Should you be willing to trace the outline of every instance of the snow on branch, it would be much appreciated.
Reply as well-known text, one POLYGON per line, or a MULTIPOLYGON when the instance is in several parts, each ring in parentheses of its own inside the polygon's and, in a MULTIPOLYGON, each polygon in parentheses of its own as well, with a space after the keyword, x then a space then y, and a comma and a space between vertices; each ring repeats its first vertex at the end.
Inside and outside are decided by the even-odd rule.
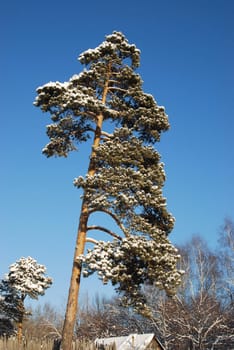
POLYGON ((85 241, 87 242, 85 243, 89 243, 98 244, 98 241, 90 237, 87 237, 85 241))

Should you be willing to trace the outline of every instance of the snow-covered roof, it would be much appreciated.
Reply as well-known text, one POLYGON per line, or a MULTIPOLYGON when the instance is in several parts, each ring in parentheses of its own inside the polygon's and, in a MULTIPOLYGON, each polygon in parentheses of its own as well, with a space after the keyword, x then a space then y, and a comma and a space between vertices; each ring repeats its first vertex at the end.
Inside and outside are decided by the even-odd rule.
POLYGON ((131 334, 127 336, 116 337, 104 338, 96 339, 95 342, 98 345, 102 345, 107 346, 115 343, 116 347, 116 350, 145 350, 147 347, 152 341, 155 338, 159 345, 163 349, 162 345, 160 343, 155 337, 156 336, 152 333, 148 333, 150 334, 131 334))

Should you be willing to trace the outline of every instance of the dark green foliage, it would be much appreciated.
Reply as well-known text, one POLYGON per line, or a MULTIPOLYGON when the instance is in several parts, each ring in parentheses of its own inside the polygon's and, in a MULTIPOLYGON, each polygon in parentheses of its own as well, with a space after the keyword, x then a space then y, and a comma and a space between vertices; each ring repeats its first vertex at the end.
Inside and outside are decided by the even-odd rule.
MULTIPOLYGON (((53 123, 47 126, 47 133, 50 141, 42 151, 47 156, 67 156, 70 151, 76 150, 79 145, 91 137, 96 141, 90 153, 90 164, 87 176, 75 178, 74 185, 83 189, 83 203, 87 207, 88 217, 95 213, 100 212, 110 216, 118 226, 118 232, 113 234, 108 228, 98 226, 100 230, 109 233, 117 239, 112 242, 99 242, 86 257, 76 257, 83 261, 85 275, 96 270, 104 281, 110 280, 128 303, 141 309, 144 309, 144 299, 141 293, 141 287, 144 282, 155 283, 169 294, 173 294, 180 282, 181 272, 176 269, 179 256, 167 237, 173 228, 174 219, 166 208, 166 200, 163 196, 162 189, 165 179, 165 173, 158 153, 154 148, 154 144, 160 140, 161 133, 169 129, 169 123, 164 107, 159 106, 152 95, 145 93, 142 88, 142 79, 136 70, 140 63, 140 52, 135 45, 130 44, 121 32, 113 32, 97 48, 87 50, 79 56, 79 60, 85 67, 81 73, 72 77, 67 83, 51 82, 37 89, 38 95, 34 104, 45 112, 49 112, 53 123), (124 278, 117 266, 122 266, 127 273, 128 278, 124 278), (111 275, 107 261, 116 273, 111 275), (126 245, 130 246, 126 255, 124 251, 126 245), (134 249, 137 243, 143 250, 134 249), (114 256, 117 250, 122 258, 114 256), (97 265, 91 262, 97 258, 97 265), (106 259, 98 259, 98 254, 106 259), (113 255, 109 254, 113 250, 113 255)), ((92 229, 88 226, 87 231, 92 229)))

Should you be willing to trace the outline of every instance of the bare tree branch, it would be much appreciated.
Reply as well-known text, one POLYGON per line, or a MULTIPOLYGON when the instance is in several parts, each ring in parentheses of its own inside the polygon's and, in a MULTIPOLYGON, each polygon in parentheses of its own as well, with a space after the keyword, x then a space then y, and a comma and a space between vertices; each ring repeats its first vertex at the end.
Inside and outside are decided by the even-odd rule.
POLYGON ((112 231, 108 229, 107 229, 104 227, 96 225, 91 226, 87 227, 87 231, 90 230, 99 230, 104 232, 114 237, 115 238, 119 239, 117 240, 122 240, 122 237, 118 235, 112 231))
POLYGON ((130 236, 129 235, 128 231, 127 230, 121 222, 117 215, 116 215, 107 209, 103 208, 101 209, 93 209, 89 211, 89 215, 95 212, 99 212, 98 211, 106 213, 108 215, 113 218, 113 219, 120 228, 126 237, 130 236))

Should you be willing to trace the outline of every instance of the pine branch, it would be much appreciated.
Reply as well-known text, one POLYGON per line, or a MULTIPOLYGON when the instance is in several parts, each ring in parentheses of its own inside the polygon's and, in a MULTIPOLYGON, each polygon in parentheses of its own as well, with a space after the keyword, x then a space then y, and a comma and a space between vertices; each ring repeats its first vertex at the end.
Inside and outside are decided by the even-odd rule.
POLYGON ((113 138, 113 134, 108 133, 104 131, 101 131, 101 135, 106 137, 105 138, 105 139, 109 139, 113 138))
POLYGON ((118 235, 112 231, 108 229, 107 229, 104 227, 96 225, 91 226, 87 227, 87 231, 90 230, 99 230, 104 232, 112 236, 113 237, 119 239, 117 240, 122 240, 122 237, 118 235))
POLYGON ((113 87, 115 86, 111 87, 112 86, 108 87, 108 90, 116 90, 121 91, 125 93, 129 90, 126 89, 124 89, 117 87, 113 87))
MULTIPOLYGON (((98 244, 98 241, 92 238, 88 237, 86 239, 86 243, 89 243, 98 244)), ((87 229, 88 231, 88 228, 87 229)))
POLYGON ((103 209, 93 209, 89 211, 89 215, 93 213, 98 211, 103 212, 112 217, 113 219, 120 228, 126 237, 130 235, 129 234, 125 227, 124 226, 119 219, 118 216, 113 213, 107 209, 101 208, 103 209))
POLYGON ((80 110, 79 115, 80 116, 86 116, 84 117, 88 116, 94 118, 96 121, 97 117, 96 114, 94 112, 90 111, 86 110, 88 111, 81 112, 80 110))

